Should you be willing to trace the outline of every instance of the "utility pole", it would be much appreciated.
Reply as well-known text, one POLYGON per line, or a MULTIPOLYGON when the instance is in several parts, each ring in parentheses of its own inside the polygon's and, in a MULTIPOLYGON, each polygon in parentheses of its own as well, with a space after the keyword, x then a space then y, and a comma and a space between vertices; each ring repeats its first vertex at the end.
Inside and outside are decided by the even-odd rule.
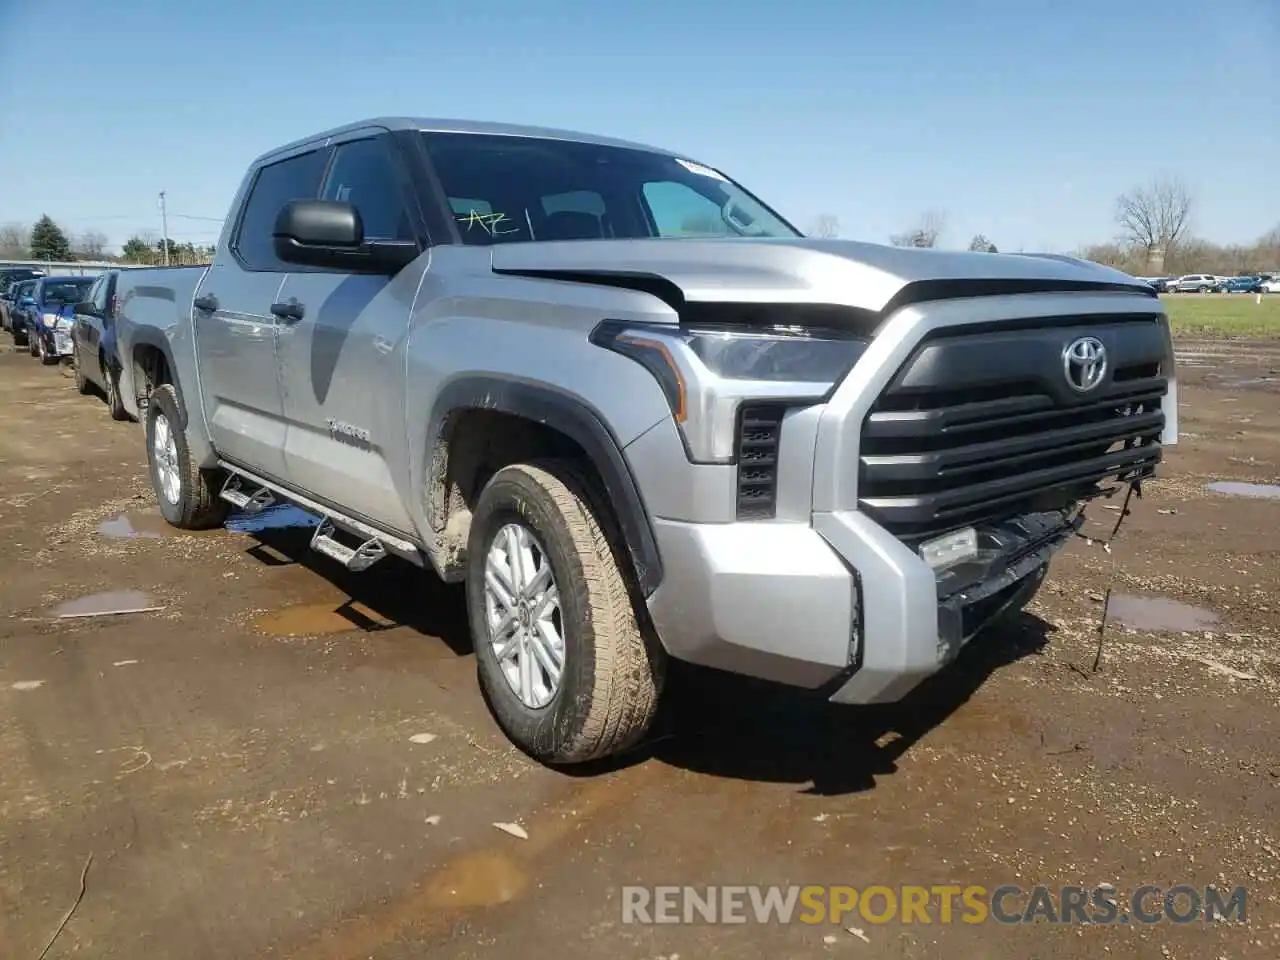
POLYGON ((167 230, 167 214, 165 200, 165 190, 159 192, 159 205, 162 221, 162 228, 164 259, 164 266, 170 266, 170 249, 169 238, 167 230))

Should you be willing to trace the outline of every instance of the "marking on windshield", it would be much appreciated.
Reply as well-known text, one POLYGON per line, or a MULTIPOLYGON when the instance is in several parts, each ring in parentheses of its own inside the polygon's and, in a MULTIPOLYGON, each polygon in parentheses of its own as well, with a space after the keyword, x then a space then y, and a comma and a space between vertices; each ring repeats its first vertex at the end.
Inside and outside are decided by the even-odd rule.
POLYGON ((723 182, 727 182, 727 178, 713 169, 697 163, 679 158, 676 158, 678 163, 686 169, 695 174, 712 178, 723 182))
POLYGON ((506 213, 492 213, 486 214, 473 209, 466 214, 460 214, 455 217, 460 224, 464 225, 468 231, 477 226, 492 236, 501 236, 519 232, 519 226, 508 220, 506 213))

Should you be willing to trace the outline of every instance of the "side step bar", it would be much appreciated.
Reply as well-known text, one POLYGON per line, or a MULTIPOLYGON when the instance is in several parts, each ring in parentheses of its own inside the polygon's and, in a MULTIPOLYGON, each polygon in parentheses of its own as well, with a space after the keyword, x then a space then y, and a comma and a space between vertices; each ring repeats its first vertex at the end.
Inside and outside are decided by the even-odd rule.
POLYGON ((312 549, 342 563, 349 571, 362 572, 388 554, 379 538, 370 538, 353 548, 343 543, 337 538, 334 523, 326 516, 315 528, 310 545, 312 549))
POLYGON ((265 486, 259 486, 251 493, 247 492, 243 477, 234 473, 229 473, 220 493, 220 498, 247 514, 256 514, 277 502, 274 493, 265 486))
POLYGON ((418 545, 394 534, 384 531, 250 473, 228 462, 219 461, 219 466, 229 474, 220 497, 247 513, 256 513, 280 501, 291 503, 322 518, 313 533, 310 545, 312 549, 337 561, 353 572, 360 572, 392 553, 419 566, 427 567, 426 558, 418 545), (339 531, 361 539, 358 546, 350 546, 338 538, 339 531))

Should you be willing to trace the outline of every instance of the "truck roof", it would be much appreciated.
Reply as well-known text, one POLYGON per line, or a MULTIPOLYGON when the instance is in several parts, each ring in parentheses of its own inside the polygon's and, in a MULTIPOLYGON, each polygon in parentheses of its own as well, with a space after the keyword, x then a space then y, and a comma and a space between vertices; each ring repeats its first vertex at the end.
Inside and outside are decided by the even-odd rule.
POLYGON ((463 133, 530 137, 545 139, 562 140, 633 149, 673 156, 680 156, 672 151, 626 140, 555 128, 494 122, 436 118, 380 117, 357 121, 304 137, 272 149, 256 158, 253 167, 279 154, 291 151, 304 145, 323 141, 360 128, 381 127, 391 130, 416 130, 426 132, 463 133))

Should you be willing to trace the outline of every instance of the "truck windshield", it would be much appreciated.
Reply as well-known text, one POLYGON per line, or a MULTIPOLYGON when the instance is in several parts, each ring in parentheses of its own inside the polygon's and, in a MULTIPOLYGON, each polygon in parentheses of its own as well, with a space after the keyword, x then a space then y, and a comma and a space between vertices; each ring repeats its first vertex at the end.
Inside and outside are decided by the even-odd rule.
POLYGON ((463 242, 473 244, 558 240, 666 237, 797 237, 801 234, 742 187, 715 170, 690 161, 646 150, 574 141, 516 136, 424 132, 430 157, 449 202, 463 242))

